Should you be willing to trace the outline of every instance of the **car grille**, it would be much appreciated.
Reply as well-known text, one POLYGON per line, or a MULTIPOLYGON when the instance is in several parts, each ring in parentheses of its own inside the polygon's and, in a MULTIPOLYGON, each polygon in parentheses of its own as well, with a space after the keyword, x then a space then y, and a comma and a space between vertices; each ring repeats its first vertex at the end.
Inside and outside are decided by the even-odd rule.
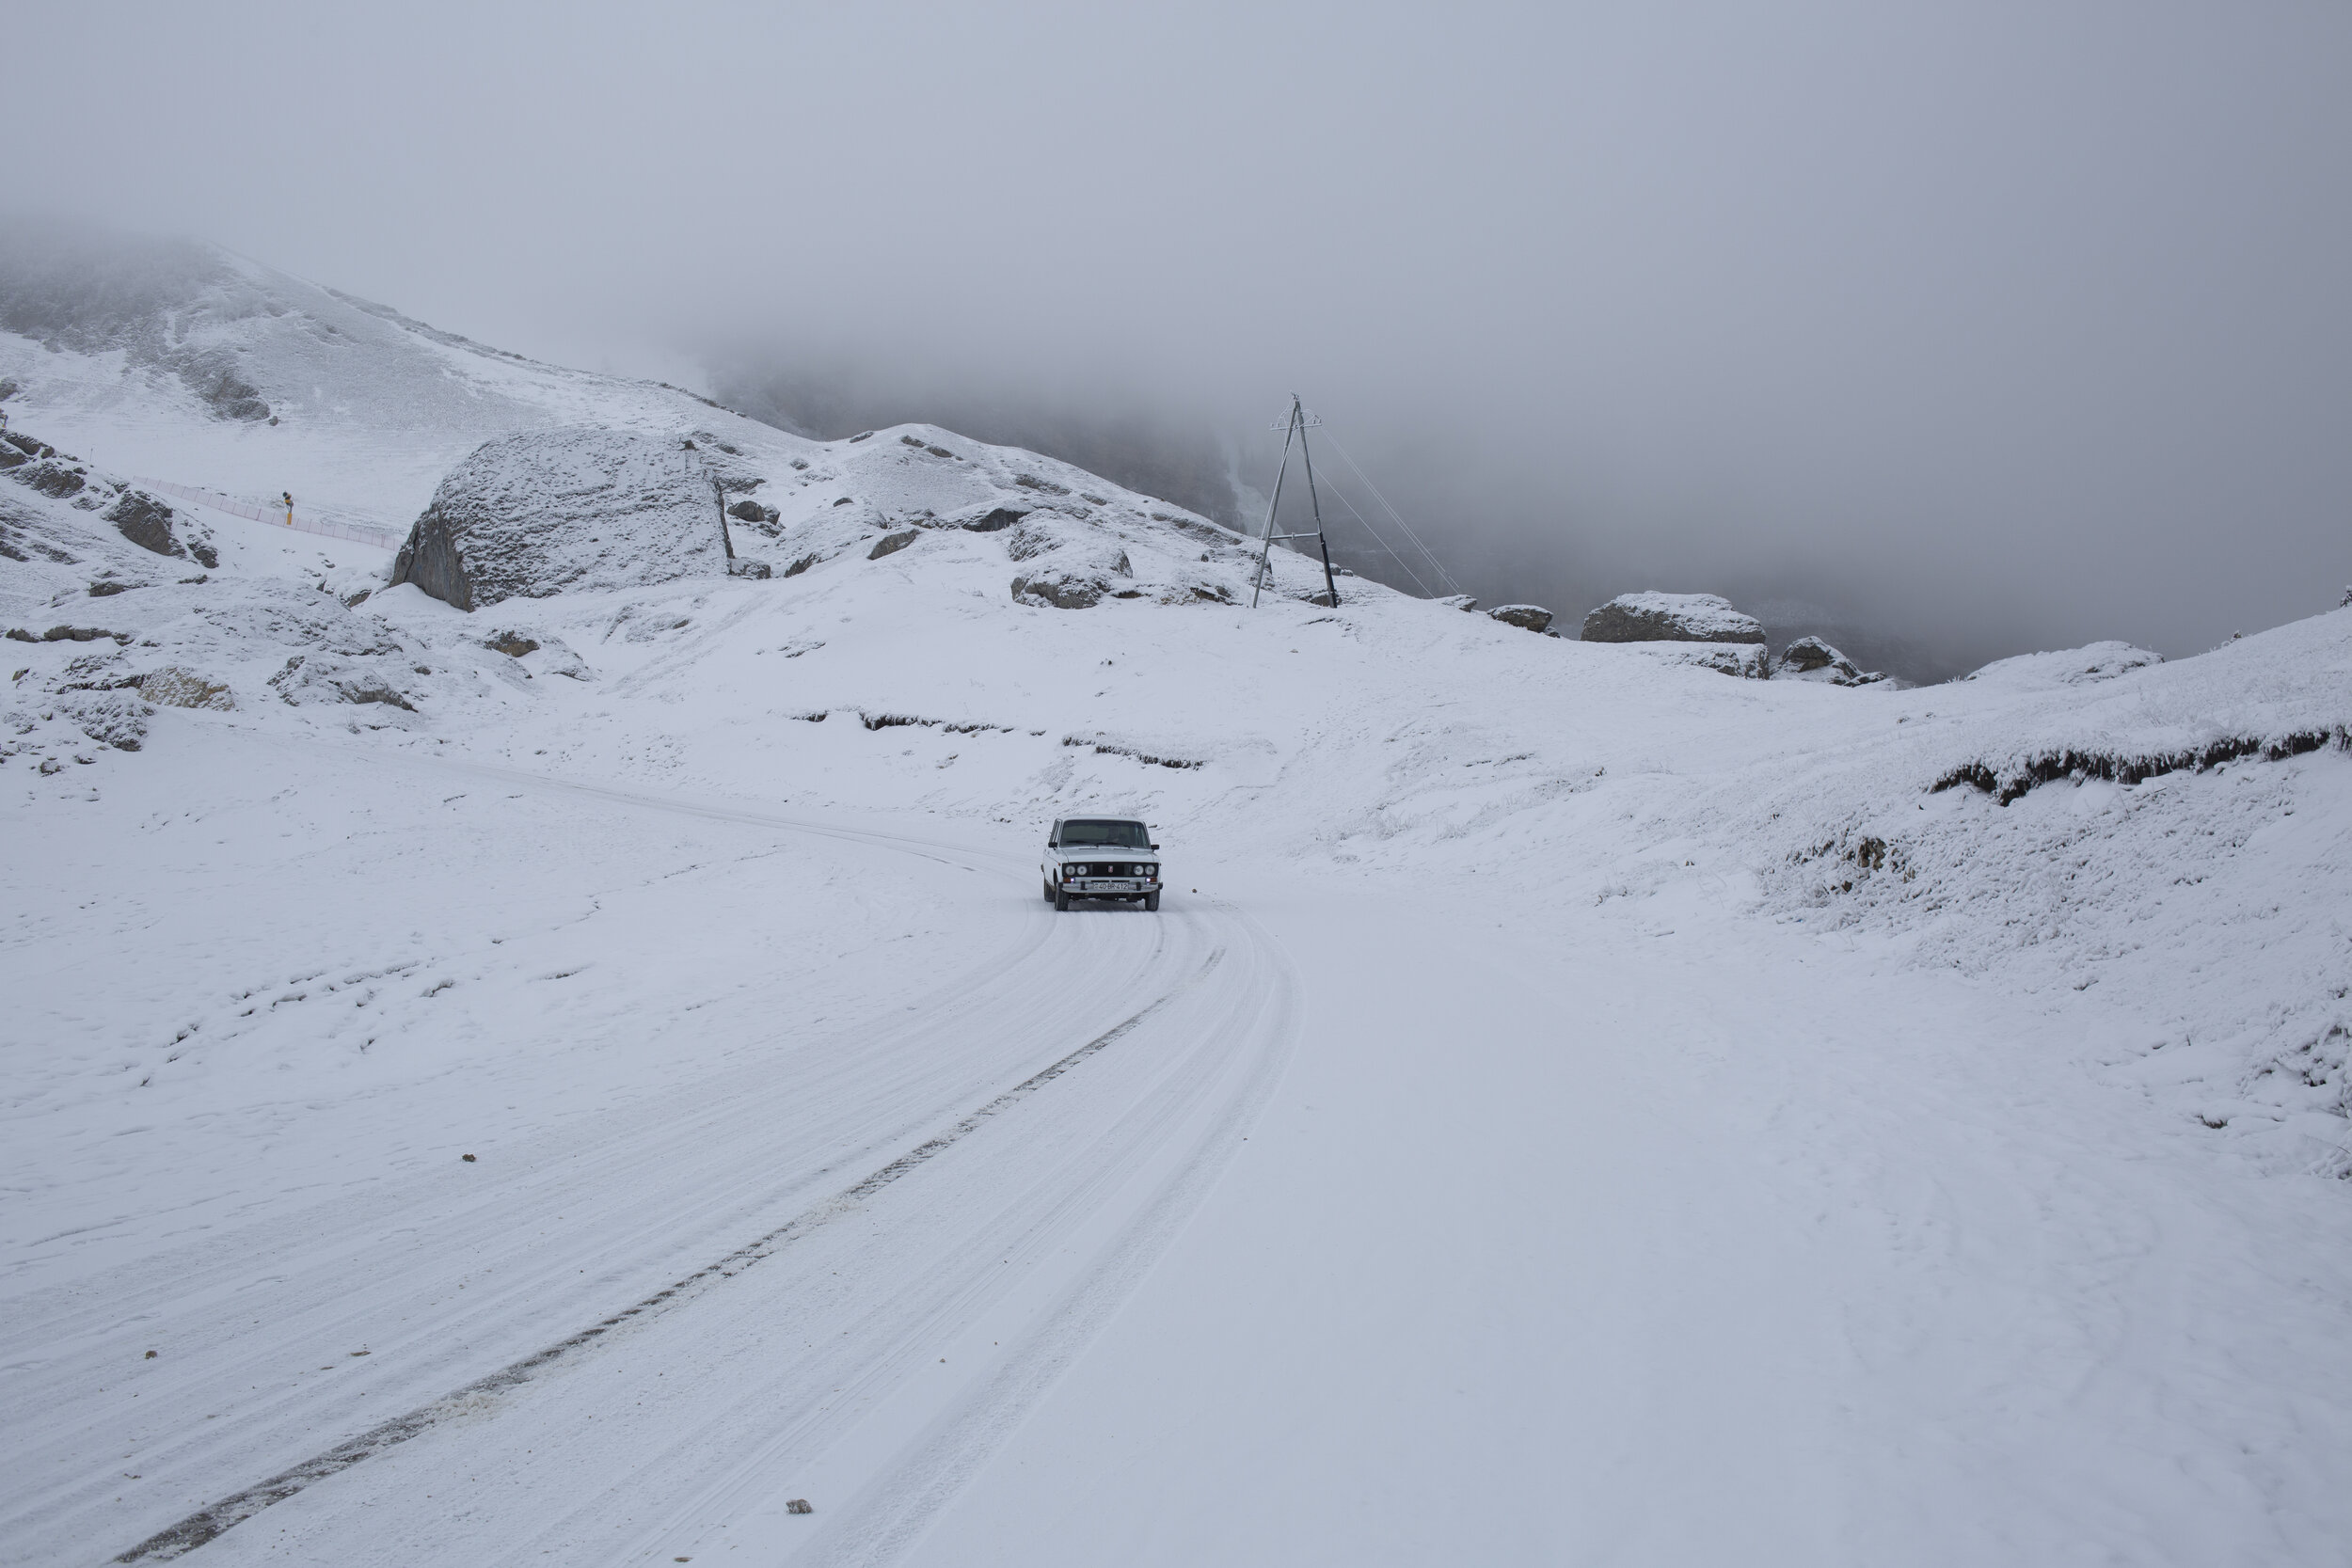
POLYGON ((1074 865, 1072 870, 1074 875, 1096 878, 1138 878, 1150 875, 1148 866, 1142 863, 1103 863, 1074 865))

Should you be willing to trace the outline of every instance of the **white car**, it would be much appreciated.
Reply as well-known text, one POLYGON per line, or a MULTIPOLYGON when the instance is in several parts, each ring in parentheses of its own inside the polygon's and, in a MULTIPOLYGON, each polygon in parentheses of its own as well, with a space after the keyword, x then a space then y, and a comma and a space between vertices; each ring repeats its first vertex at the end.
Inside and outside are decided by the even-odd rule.
POLYGON ((1077 817, 1055 821, 1049 832, 1041 866, 1045 896, 1059 911, 1069 910, 1073 898, 1100 898, 1141 902, 1146 911, 1158 910, 1162 885, 1156 846, 1141 820, 1117 817, 1077 817))

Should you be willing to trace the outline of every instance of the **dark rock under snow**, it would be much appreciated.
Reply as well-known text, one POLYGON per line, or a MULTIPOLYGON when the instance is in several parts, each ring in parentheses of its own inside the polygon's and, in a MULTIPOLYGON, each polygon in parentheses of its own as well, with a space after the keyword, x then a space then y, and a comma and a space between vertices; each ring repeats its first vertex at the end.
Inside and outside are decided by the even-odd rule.
POLYGON ((1831 643, 1819 637, 1807 636, 1788 644, 1774 662, 1772 673, 1774 679, 1802 679, 1851 687, 1877 684, 1885 680, 1884 674, 1863 671, 1831 643))
POLYGON ((571 428, 512 435, 488 441, 451 470, 412 529, 395 562, 389 583, 412 582, 428 594, 469 610, 510 598, 548 596, 562 592, 635 586, 727 571, 729 553, 717 492, 699 454, 675 440, 607 429, 571 428))
POLYGON ((1620 595, 1587 614, 1581 631, 1582 641, 1612 642, 1688 641, 1731 643, 1764 643, 1767 636, 1761 624, 1716 594, 1680 594, 1648 592, 1620 595))

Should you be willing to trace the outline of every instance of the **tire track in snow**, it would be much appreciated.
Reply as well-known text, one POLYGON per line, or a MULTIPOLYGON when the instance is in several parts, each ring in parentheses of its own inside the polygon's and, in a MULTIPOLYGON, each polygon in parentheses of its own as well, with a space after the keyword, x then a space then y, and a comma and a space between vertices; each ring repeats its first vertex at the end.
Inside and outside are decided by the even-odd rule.
MULTIPOLYGON (((639 1547, 672 1556, 670 1542, 696 1555, 731 1532, 736 1546, 785 1550, 810 1568, 882 1568, 902 1555, 1040 1404, 1130 1297, 1222 1175, 1286 1069, 1299 1003, 1292 974, 1276 941, 1241 912, 1227 906, 1216 911, 1239 928, 1239 955, 1210 1012, 1190 1006, 1192 1033, 1220 1045, 1189 1053, 1103 1140, 1125 1144, 1132 1152, 1108 1177, 1120 1191, 1097 1197, 1058 1249, 1079 1259, 1063 1271, 1040 1270, 1052 1302, 1005 1324, 1006 1355, 983 1378, 940 1408, 882 1465, 866 1473, 814 1536, 805 1537, 772 1513, 783 1494, 738 1517, 738 1529, 647 1536, 639 1547)), ((1184 1027, 1179 1014, 1153 1030, 1184 1027)), ((833 1481, 857 1479, 835 1469, 833 1481)))
POLYGON ((639 1302, 552 1345, 392 1419, 189 1515, 111 1560, 123 1564, 168 1560, 194 1550, 277 1503, 467 1411, 470 1400, 516 1387, 629 1322, 675 1308, 751 1267, 914 1170, 1121 1037, 1216 971, 1225 950, 1217 948, 1191 976, 1124 1020, 972 1111, 951 1129, 908 1150, 850 1186, 776 1228, 639 1302))

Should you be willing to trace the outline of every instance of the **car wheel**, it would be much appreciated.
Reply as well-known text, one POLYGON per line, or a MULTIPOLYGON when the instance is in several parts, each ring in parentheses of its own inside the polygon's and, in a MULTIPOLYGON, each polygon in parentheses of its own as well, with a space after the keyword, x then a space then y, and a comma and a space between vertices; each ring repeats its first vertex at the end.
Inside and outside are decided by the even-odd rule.
POLYGON ((1066 890, 1057 889, 1054 895, 1054 907, 1058 911, 1068 911, 1071 903, 1070 895, 1066 890))
POLYGON ((1156 912, 1160 905, 1160 894, 1156 891, 1144 895, 1142 901, 1145 911, 1151 912, 1156 912))
POLYGON ((1057 895, 1057 891, 1051 881, 1041 881, 1043 896, 1048 903, 1055 902, 1057 895))

